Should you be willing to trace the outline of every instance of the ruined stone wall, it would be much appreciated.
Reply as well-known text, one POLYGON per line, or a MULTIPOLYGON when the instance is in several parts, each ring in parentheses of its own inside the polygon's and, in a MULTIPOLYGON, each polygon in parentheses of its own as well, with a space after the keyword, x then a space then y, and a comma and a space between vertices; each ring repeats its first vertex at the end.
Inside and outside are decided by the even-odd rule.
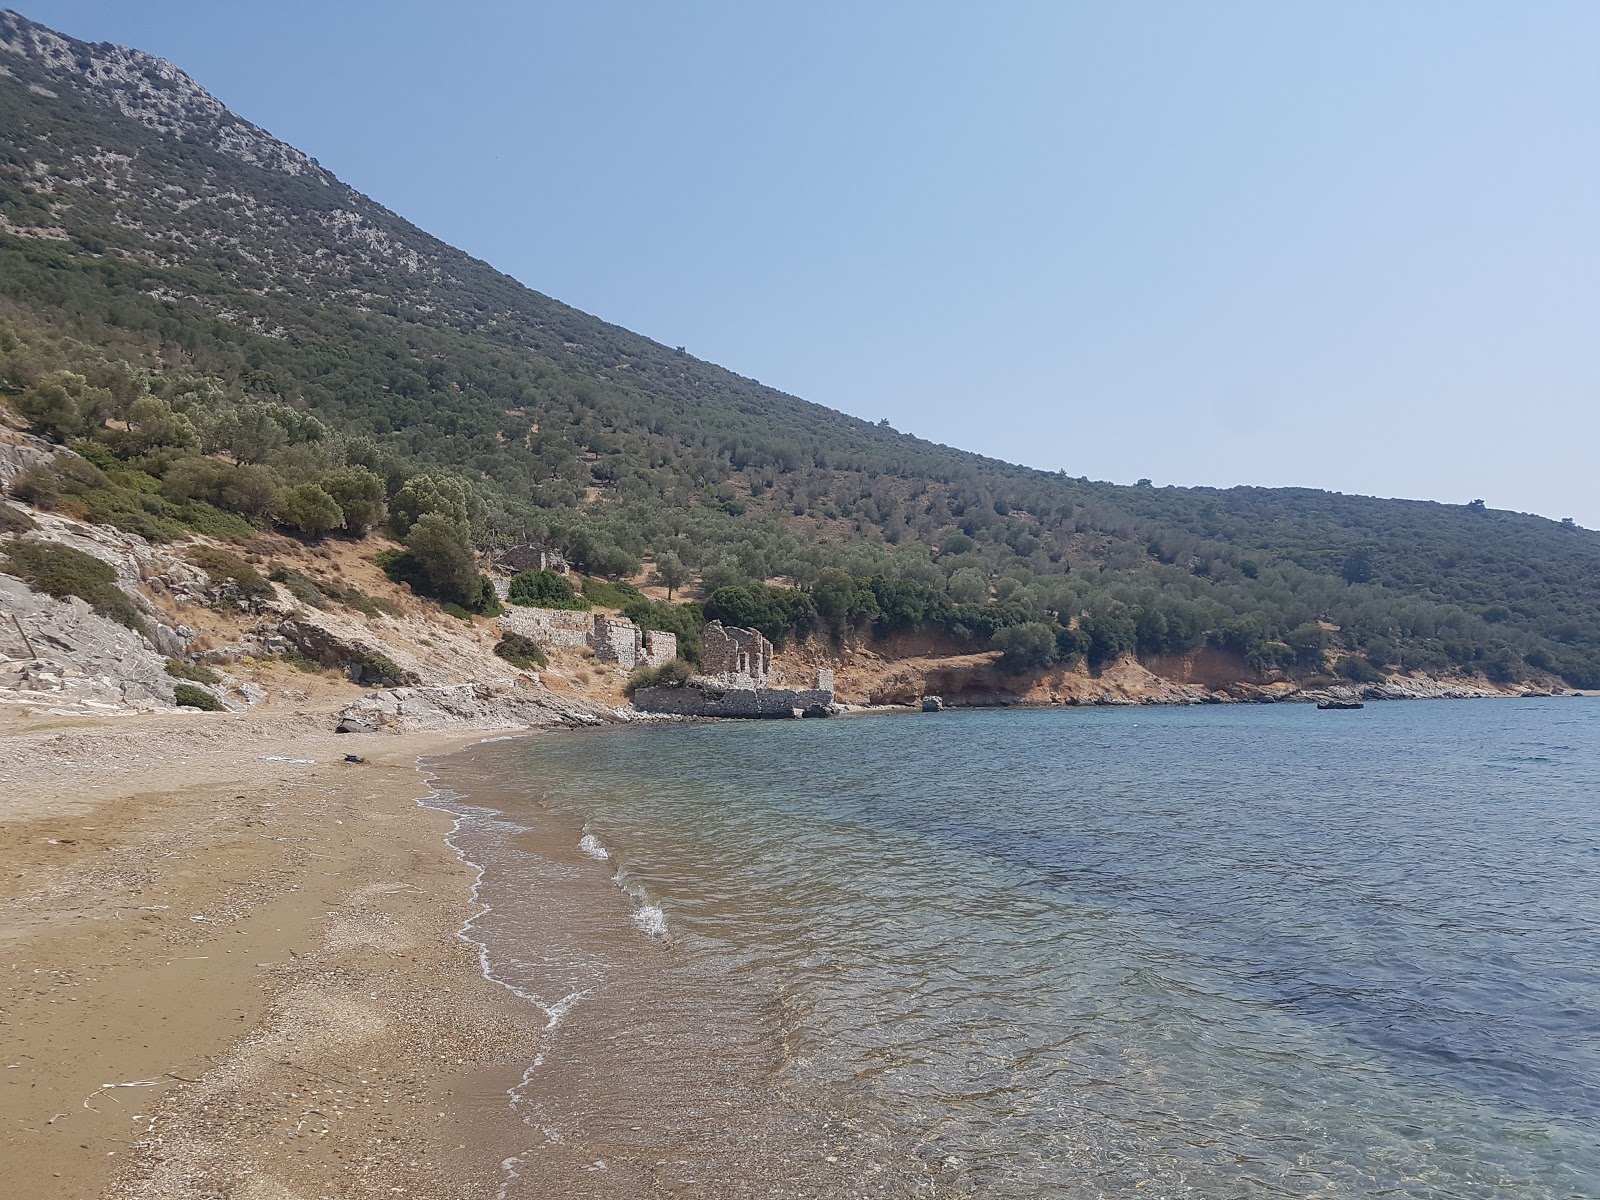
POLYGON ((641 630, 630 620, 605 614, 513 606, 499 619, 502 632, 515 632, 532 638, 543 647, 592 648, 598 661, 614 664, 630 672, 641 663, 659 668, 676 658, 678 651, 676 636, 672 633, 641 630))
POLYGON ((676 715, 737 718, 789 718, 809 708, 832 706, 835 694, 829 689, 720 688, 708 681, 692 681, 680 687, 639 688, 634 694, 633 706, 641 711, 676 715))
POLYGON ((676 635, 670 632, 658 631, 644 631, 643 636, 643 661, 650 666, 658 668, 674 660, 678 652, 676 635))
POLYGON ((641 631, 631 621, 597 613, 593 618, 590 644, 593 648, 599 661, 615 663, 626 670, 632 670, 639 662, 643 649, 641 631))
POLYGON ((530 637, 545 648, 562 647, 576 648, 589 646, 593 631, 593 619, 590 613, 518 606, 514 606, 499 619, 502 632, 514 632, 530 637))
POLYGON ((706 625, 702 635, 701 667, 704 676, 722 679, 748 679, 759 689, 772 671, 773 645, 758 631, 733 627, 725 627, 714 620, 706 625))

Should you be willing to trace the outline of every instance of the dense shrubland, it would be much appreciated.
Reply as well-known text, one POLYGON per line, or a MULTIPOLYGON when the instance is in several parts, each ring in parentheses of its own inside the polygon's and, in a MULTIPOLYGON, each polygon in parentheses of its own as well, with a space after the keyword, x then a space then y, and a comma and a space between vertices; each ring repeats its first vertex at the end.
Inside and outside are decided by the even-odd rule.
POLYGON ((646 628, 672 629, 692 659, 705 618, 758 627, 779 643, 804 635, 838 639, 926 631, 1001 651, 1009 669, 1223 647, 1263 670, 1465 670, 1508 681, 1537 668, 1600 687, 1600 535, 1568 524, 1473 506, 1378 500, 1301 490, 1122 487, 989 461, 805 403, 565 307, 446 247, 328 177, 255 168, 202 142, 164 137, 49 78, 57 99, 27 91, 34 66, 18 60, 15 78, 0 78, 0 215, 15 228, 51 228, 59 237, 0 236, 0 396, 38 431, 80 451, 17 481, 18 497, 160 540, 196 531, 226 540, 269 526, 309 540, 385 530, 404 546, 383 556, 385 571, 460 613, 495 611, 496 602, 471 550, 526 538, 558 547, 590 581, 580 595, 520 576, 512 602, 620 608, 646 628), (698 590, 699 605, 647 600, 627 580, 698 590))

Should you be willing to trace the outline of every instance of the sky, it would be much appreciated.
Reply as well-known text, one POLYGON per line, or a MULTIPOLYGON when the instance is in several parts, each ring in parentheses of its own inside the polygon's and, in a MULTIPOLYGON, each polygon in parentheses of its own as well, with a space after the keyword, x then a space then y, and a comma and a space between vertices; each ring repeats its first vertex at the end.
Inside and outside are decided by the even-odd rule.
POLYGON ((79 38, 128 44, 170 58, 236 112, 296 146, 390 209, 544 293, 785 391, 937 441, 1076 476, 1155 484, 1305 486, 1533 511, 1600 529, 1600 3, 1580 2, 1105 3, 779 2, 479 2, 22 0, 23 14, 79 38))

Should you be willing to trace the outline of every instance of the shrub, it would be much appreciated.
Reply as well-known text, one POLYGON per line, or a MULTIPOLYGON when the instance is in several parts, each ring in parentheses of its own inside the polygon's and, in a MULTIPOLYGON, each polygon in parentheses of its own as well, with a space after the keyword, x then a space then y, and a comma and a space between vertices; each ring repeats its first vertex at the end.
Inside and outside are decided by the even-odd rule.
POLYGON ((408 673, 392 660, 379 653, 369 653, 362 661, 363 675, 369 672, 382 681, 391 681, 398 683, 408 678, 408 673))
POLYGON ((163 476, 163 492, 174 501, 201 500, 220 509, 237 514, 253 522, 264 523, 273 511, 278 500, 278 482, 272 471, 265 467, 250 465, 232 466, 212 459, 186 458, 175 462, 163 476))
POLYGON ((331 603, 329 598, 314 580, 297 570, 280 566, 272 570, 268 577, 270 581, 283 585, 291 594, 304 603, 319 609, 328 609, 331 603))
POLYGON ((96 612, 135 630, 143 630, 143 624, 138 608, 131 599, 116 586, 116 572, 111 566, 92 556, 67 546, 49 542, 23 541, 11 544, 7 549, 6 568, 36 589, 58 598, 75 596, 89 603, 96 612))
POLYGON ((268 580, 236 553, 208 546, 193 546, 187 552, 187 558, 207 573, 214 583, 220 580, 232 581, 242 597, 253 600, 270 598, 275 594, 268 580))
POLYGON ((544 651, 535 640, 525 635, 512 632, 504 634, 494 648, 493 653, 512 665, 525 670, 547 666, 548 660, 544 651))
POLYGON ((197 683, 215 685, 221 682, 221 677, 218 673, 203 665, 191 664, 168 658, 165 665, 165 672, 172 677, 197 683))
POLYGON ((636 587, 624 582, 611 582, 596 578, 586 578, 582 584, 583 595, 590 603, 608 607, 621 608, 642 595, 636 587))
POLYGON ((705 622, 702 607, 698 602, 679 604, 652 600, 641 595, 624 606, 621 614, 643 629, 673 633, 676 637, 679 656, 694 664, 700 662, 701 633, 705 622))
POLYGON ((1341 658, 1335 668, 1336 674, 1343 678, 1359 683, 1371 683, 1380 681, 1385 677, 1364 659, 1352 655, 1341 658))
POLYGON ((547 570, 528 570, 515 575, 509 584, 508 598, 511 603, 525 606, 567 610, 587 611, 592 607, 590 599, 578 596, 569 580, 559 573, 547 570))
POLYGON ((239 541, 253 536, 256 530, 250 523, 238 515, 224 511, 203 500, 189 500, 171 505, 170 510, 177 519, 196 532, 208 536, 221 539, 239 541))
POLYGON ((680 687, 692 676, 692 666, 682 659, 677 658, 657 668, 645 666, 638 669, 631 675, 625 686, 625 693, 631 697, 639 688, 660 687, 680 687))
POLYGON ((174 703, 181 707, 190 707, 206 711, 219 711, 223 709, 223 705, 217 697, 210 692, 192 683, 180 683, 174 687, 174 703))
POLYGON ((38 508, 53 509, 61 498, 61 481, 48 464, 35 464, 18 473, 9 484, 9 492, 15 498, 38 508))
POLYGON ((28 515, 8 505, 0 504, 0 535, 13 534, 19 534, 36 529, 38 525, 28 515))

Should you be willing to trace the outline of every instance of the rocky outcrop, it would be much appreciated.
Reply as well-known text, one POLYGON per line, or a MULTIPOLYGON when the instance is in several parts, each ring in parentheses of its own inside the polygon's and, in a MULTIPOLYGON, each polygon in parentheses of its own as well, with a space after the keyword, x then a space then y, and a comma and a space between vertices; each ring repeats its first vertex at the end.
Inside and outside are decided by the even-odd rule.
POLYGON ((627 720, 626 714, 560 697, 535 686, 468 683, 452 686, 395 687, 369 694, 339 712, 337 721, 361 729, 408 731, 434 731, 459 730, 506 731, 555 726, 590 726, 627 720))
MULTIPOLYGON (((326 667, 343 671, 355 682, 381 687, 397 687, 421 684, 424 678, 415 667, 400 665, 385 651, 391 649, 348 629, 340 629, 324 614, 305 612, 284 620, 276 626, 276 636, 298 653, 326 667)), ((266 640, 268 649, 272 648, 273 636, 269 634, 266 640)))
POLYGON ((0 434, 0 491, 8 490, 14 478, 33 467, 47 465, 59 454, 68 452, 39 437, 4 429, 0 434))
POLYGON ((174 680, 165 672, 165 659, 139 634, 94 612, 87 603, 74 597, 58 599, 34 591, 10 576, 0 576, 0 703, 30 706, 99 709, 130 708, 148 710, 172 707, 174 680))

